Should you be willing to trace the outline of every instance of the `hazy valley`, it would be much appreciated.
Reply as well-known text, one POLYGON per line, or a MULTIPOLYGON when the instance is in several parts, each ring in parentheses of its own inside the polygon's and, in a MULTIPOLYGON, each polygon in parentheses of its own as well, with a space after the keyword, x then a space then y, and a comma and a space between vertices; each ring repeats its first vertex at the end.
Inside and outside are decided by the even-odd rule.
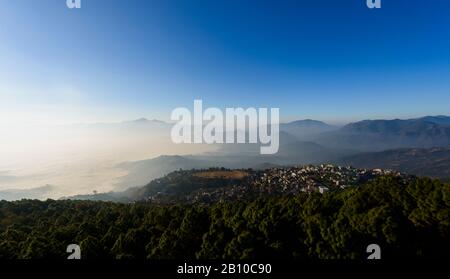
POLYGON ((142 119, 121 123, 62 126, 31 131, 28 136, 25 130, 18 134, 7 135, 11 140, 2 146, 3 158, 0 165, 0 199, 36 198, 40 199, 65 197, 83 194, 104 193, 113 191, 120 192, 132 187, 145 185, 150 181, 177 170, 202 169, 213 167, 262 169, 277 166, 287 166, 328 163, 345 166, 349 165, 360 168, 375 168, 392 169, 419 176, 428 176, 445 180, 449 178, 450 160, 450 117, 438 116, 406 120, 366 120, 338 127, 314 120, 301 120, 280 125, 280 149, 276 155, 259 155, 259 144, 226 144, 220 145, 186 144, 178 145, 172 144, 169 137, 171 125, 162 121, 142 119), (20 141, 12 140, 15 137, 22 136, 20 141))

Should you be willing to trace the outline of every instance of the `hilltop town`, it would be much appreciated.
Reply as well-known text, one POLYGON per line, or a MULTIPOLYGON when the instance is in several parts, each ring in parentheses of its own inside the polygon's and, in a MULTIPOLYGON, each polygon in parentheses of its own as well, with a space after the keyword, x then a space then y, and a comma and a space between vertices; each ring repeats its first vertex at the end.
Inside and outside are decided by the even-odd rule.
POLYGON ((245 170, 212 169, 204 170, 182 170, 174 172, 160 179, 156 179, 143 188, 146 190, 140 193, 145 196, 145 201, 156 203, 171 203, 180 202, 198 204, 207 204, 218 202, 241 200, 249 200, 261 197, 277 195, 296 195, 300 193, 317 193, 324 194, 331 191, 339 191, 347 188, 361 185, 377 177, 389 175, 399 177, 407 181, 412 180, 414 177, 396 171, 379 169, 359 169, 347 166, 321 165, 315 166, 314 165, 280 168, 275 168, 259 171, 249 169, 245 170))

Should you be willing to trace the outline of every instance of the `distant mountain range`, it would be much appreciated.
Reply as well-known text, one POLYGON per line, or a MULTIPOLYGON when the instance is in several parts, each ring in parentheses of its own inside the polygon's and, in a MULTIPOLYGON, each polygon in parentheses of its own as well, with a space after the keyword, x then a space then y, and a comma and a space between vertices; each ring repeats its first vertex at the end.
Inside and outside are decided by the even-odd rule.
POLYGON ((450 181, 450 148, 440 148, 422 149, 415 148, 411 149, 398 149, 379 152, 364 153, 344 158, 336 162, 343 165, 349 165, 360 168, 367 168, 372 169, 376 168, 387 169, 391 169, 419 176, 425 176, 434 178, 438 178, 445 181, 450 181))
MULTIPOLYGON (((348 124, 341 127, 335 126, 319 121, 309 119, 280 124, 280 138, 283 144, 291 143, 299 141, 308 142, 313 142, 327 148, 352 150, 360 152, 363 151, 379 151, 400 148, 417 148, 450 147, 450 116, 427 116, 419 118, 409 119, 403 120, 399 119, 387 120, 365 120, 348 124)), ((114 124, 103 124, 101 123, 88 126, 94 129, 111 129, 124 132, 131 131, 135 132, 142 131, 146 133, 150 133, 168 136, 172 124, 155 119, 149 120, 145 118, 114 124)), ((237 151, 242 152, 242 148, 236 147, 241 145, 224 145, 223 147, 231 152, 237 151)), ((245 150, 247 153, 257 151, 257 146, 245 145, 245 150)))
POLYGON ((450 170, 450 163, 444 159, 450 159, 450 154, 446 148, 450 148, 450 117, 442 116, 429 116, 421 118, 406 120, 366 120, 349 124, 339 128, 319 121, 309 120, 304 120, 281 124, 280 131, 280 148, 278 153, 274 155, 259 155, 259 144, 230 144, 218 145, 218 151, 186 156, 162 156, 152 159, 141 161, 124 163, 119 166, 128 171, 128 175, 124 176, 116 185, 118 190, 123 190, 133 186, 139 186, 144 185, 153 179, 158 178, 178 169, 187 169, 215 167, 238 168, 253 168, 257 169, 266 166, 287 166, 305 164, 317 164, 326 163, 349 164, 357 167, 378 168, 389 168, 417 175, 423 175, 441 178, 447 178, 446 166, 450 170))
POLYGON ((306 140, 310 140, 314 136, 322 133, 327 132, 333 131, 338 129, 338 127, 330 125, 320 121, 308 119, 304 120, 301 120, 285 123, 280 124, 280 131, 285 132, 297 137, 299 139, 306 140))
POLYGON ((83 124, 73 125, 73 128, 79 128, 98 133, 110 132, 117 133, 117 132, 139 134, 148 134, 161 135, 168 136, 172 125, 166 122, 157 119, 149 120, 145 118, 141 118, 134 120, 121 122, 119 123, 105 123, 83 124))
POLYGON ((404 148, 421 148, 444 147, 450 147, 450 117, 444 116, 440 116, 434 117, 428 116, 422 118, 403 120, 396 119, 394 120, 366 120, 349 124, 337 130, 320 134, 314 138, 314 142, 328 147, 353 149, 359 151, 380 151, 389 149, 404 148))
MULTIPOLYGON (((419 118, 402 120, 398 119, 390 120, 365 120, 348 124, 342 127, 333 126, 323 122, 309 119, 280 124, 280 139, 283 145, 300 141, 305 142, 312 142, 326 148, 337 150, 351 150, 358 152, 380 151, 401 148, 417 148, 450 147, 450 116, 426 116, 419 118)), ((170 131, 172 124, 157 120, 149 120, 145 118, 113 124, 103 123, 83 126, 96 131, 113 131, 117 133, 132 133, 136 135, 142 133, 164 137, 169 140, 170 131)), ((245 145, 225 144, 218 147, 223 151, 229 153, 243 152, 248 153, 253 153, 259 150, 259 145, 245 145)))
MULTIPOLYGON (((259 144, 229 144, 217 145, 217 150, 182 156, 161 156, 151 159, 118 164, 117 168, 124 170, 128 173, 117 179, 114 186, 114 191, 123 191, 130 188, 145 185, 149 182, 176 170, 204 169, 212 167, 265 169, 274 166, 285 166, 328 163, 343 165, 350 165, 360 168, 375 168, 392 169, 420 176, 428 176, 448 180, 450 176, 450 116, 427 116, 421 118, 401 120, 366 120, 353 123, 340 127, 329 125, 323 122, 312 120, 302 120, 280 124, 280 144, 279 153, 272 155, 259 155, 259 144)), ((93 124, 84 126, 89 130, 111 132, 112 137, 123 134, 144 139, 152 144, 158 136, 169 142, 171 124, 162 121, 143 119, 113 124, 93 124)), ((11 199, 24 197, 33 198, 45 197, 46 193, 52 190, 48 187, 25 190, 0 191, 0 198, 11 199)), ((10 179, 8 175, 3 175, 4 180, 10 179)))
POLYGON ((420 118, 419 119, 441 125, 450 125, 450 117, 448 116, 441 115, 439 116, 428 116, 420 118))

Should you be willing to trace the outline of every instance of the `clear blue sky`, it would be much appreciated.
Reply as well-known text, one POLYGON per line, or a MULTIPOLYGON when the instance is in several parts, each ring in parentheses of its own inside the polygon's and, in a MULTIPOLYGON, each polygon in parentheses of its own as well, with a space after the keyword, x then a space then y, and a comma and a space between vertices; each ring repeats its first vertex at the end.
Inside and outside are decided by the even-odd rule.
POLYGON ((172 109, 179 106, 191 107, 195 98, 203 98, 205 106, 280 107, 283 120, 310 118, 336 123, 371 118, 401 118, 450 113, 450 0, 382 0, 382 10, 369 10, 365 4, 366 0, 251 1, 223 0, 82 0, 81 10, 68 10, 64 0, 3 0, 0 5, 0 122, 34 120, 44 122, 76 122, 117 121, 142 117, 168 119, 172 109))

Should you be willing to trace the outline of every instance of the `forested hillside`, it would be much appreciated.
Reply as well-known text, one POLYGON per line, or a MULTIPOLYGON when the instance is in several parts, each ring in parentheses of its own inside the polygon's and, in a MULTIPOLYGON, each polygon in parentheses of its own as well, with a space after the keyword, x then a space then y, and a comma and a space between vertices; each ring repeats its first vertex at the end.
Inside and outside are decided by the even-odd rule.
POLYGON ((373 242, 381 246, 383 258, 412 257, 430 258, 447 256, 450 246, 450 186, 437 181, 424 178, 408 181, 392 176, 383 176, 361 186, 335 192, 275 196, 248 201, 219 202, 207 206, 195 205, 156 205, 149 202, 128 204, 87 201, 44 201, 26 200, 14 202, 0 201, 0 258, 67 258, 66 246, 73 243, 81 245, 82 259, 108 258, 187 259, 250 259, 257 258, 320 259, 367 259, 366 247, 373 242))

